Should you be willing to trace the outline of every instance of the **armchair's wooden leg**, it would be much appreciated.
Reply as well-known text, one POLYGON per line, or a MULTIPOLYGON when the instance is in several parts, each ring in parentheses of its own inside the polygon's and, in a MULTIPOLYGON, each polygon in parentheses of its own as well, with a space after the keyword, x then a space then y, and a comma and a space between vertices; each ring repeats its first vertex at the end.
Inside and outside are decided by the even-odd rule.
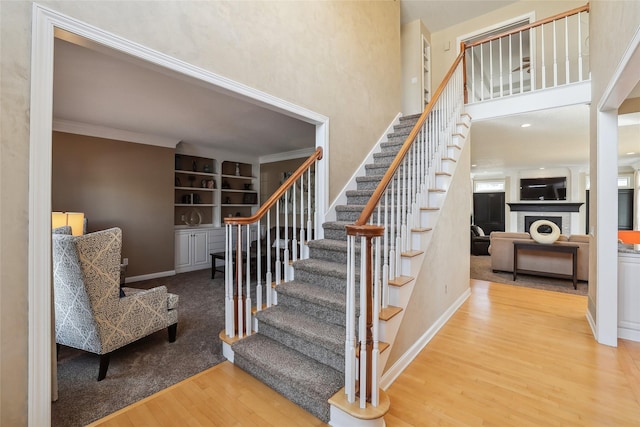
POLYGON ((100 365, 99 370, 98 381, 99 381, 103 380, 106 376, 110 360, 110 353, 100 355, 100 365))
POLYGON ((169 342, 171 343, 175 342, 177 333, 177 323, 170 325, 168 328, 169 342))

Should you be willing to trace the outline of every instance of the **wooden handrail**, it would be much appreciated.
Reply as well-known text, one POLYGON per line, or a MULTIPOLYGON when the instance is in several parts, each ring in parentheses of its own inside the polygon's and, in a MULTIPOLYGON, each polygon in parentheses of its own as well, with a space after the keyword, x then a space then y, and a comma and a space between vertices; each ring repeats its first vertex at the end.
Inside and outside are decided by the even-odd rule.
POLYGON ((541 26, 550 22, 574 15, 585 11, 589 12, 590 8, 590 4, 588 3, 580 7, 554 15, 550 17, 542 19, 533 23, 511 30, 473 42, 474 43, 465 44, 465 48, 471 48, 476 46, 482 44, 524 31, 528 30, 535 27, 541 26))
POLYGON ((302 175, 303 173, 307 171, 316 160, 322 159, 323 155, 322 147, 318 147, 316 151, 303 163, 298 168, 270 197, 259 209, 255 214, 249 217, 240 217, 224 218, 224 224, 241 225, 253 224, 262 218, 268 211, 302 175))
POLYGON ((431 100, 423 112, 402 146, 395 158, 363 210, 360 216, 354 225, 359 226, 365 225, 376 208, 386 189, 390 183, 396 171, 400 166, 406 155, 411 148, 412 144, 433 108, 456 69, 459 64, 463 59, 465 52, 462 50, 439 86, 435 92, 431 100))

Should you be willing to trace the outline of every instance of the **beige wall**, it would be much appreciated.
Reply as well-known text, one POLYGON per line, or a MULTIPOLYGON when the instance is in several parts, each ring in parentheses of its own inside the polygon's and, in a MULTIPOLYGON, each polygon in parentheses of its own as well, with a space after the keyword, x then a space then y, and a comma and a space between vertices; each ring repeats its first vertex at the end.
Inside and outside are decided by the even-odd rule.
POLYGON ((83 211, 88 221, 87 231, 90 232, 116 226, 123 230, 123 244, 122 257, 129 260, 127 276, 136 276, 174 270, 174 229, 173 183, 174 149, 54 132, 52 156, 52 210, 57 211, 83 211))
MULTIPOLYGON (((422 91, 423 61, 422 42, 423 35, 430 43, 431 35, 421 20, 415 20, 402 26, 401 36, 402 40, 402 112, 407 115, 420 113, 424 110, 422 91)), ((439 84, 439 82, 431 81, 431 93, 435 90, 434 84, 439 84)))
MULTIPOLYGON (((308 158, 304 156, 304 158, 292 159, 281 161, 260 164, 260 199, 262 203, 266 202, 271 195, 282 185, 282 174, 285 172, 293 172, 308 158)), ((275 210, 272 209, 270 213, 270 221, 271 227, 275 227, 275 218, 276 220, 275 210)), ((280 223, 283 227, 285 216, 281 213, 280 223)), ((301 224, 297 224, 297 228, 301 226, 301 224)), ((271 239, 275 239, 275 236, 271 236, 271 239)), ((289 221, 293 221, 290 216, 289 221)), ((292 226, 292 222, 288 223, 292 226)))
MULTIPOLYGON (((640 2, 634 0, 624 1, 609 1, 597 0, 591 2, 590 46, 592 79, 592 90, 590 146, 590 178, 591 182, 590 197, 590 226, 594 228, 594 238, 596 243, 598 238, 597 220, 598 190, 597 182, 599 171, 597 156, 599 150, 597 136, 597 105, 600 101, 616 70, 633 36, 640 27, 640 2)), ((588 309, 593 319, 597 319, 596 306, 596 298, 598 286, 597 277, 597 268, 607 268, 602 265, 591 263, 590 268, 589 294, 588 309)), ((596 244, 590 245, 592 260, 597 259, 596 244)), ((617 150, 616 145, 611 145, 611 150, 617 150)), ((601 142, 610 145, 610 140, 601 142)))
POLYGON ((469 34, 531 12, 535 13, 535 21, 584 5, 587 1, 572 1, 524 0, 499 9, 445 29, 431 34, 432 46, 432 86, 434 90, 452 65, 458 53, 457 37, 464 36, 469 34))
MULTIPOLYGON (((38 3, 120 36, 307 108, 330 118, 328 154, 330 179, 329 198, 334 199, 381 133, 400 110, 400 2, 359 1, 355 2, 330 1, 300 2, 251 1, 235 2, 170 1, 154 2, 68 1, 64 2, 42 1, 38 3)), ((28 286, 29 114, 32 1, 0 2, 1 95, 0 100, 0 193, 2 197, 0 211, 0 377, 0 425, 22 426, 27 424, 28 286)))
POLYGON ((441 209, 437 227, 432 231, 433 235, 412 295, 385 369, 388 369, 424 335, 444 313, 469 287, 470 244, 468 227, 471 210, 469 201, 471 197, 470 165, 471 137, 470 133, 457 164, 455 173, 444 204, 441 209))

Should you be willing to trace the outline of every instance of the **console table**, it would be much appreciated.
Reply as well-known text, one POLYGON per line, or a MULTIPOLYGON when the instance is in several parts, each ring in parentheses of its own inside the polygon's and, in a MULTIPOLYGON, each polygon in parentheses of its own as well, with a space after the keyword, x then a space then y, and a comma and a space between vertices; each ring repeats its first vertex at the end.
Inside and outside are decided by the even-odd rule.
POLYGON ((531 274, 568 279, 572 279, 574 288, 577 289, 577 256, 578 246, 576 245, 565 244, 561 245, 553 244, 544 244, 529 242, 518 242, 514 242, 513 261, 513 280, 517 280, 517 273, 531 274), (572 273, 571 275, 529 270, 518 269, 518 252, 523 251, 532 251, 556 253, 569 253, 572 257, 572 273))

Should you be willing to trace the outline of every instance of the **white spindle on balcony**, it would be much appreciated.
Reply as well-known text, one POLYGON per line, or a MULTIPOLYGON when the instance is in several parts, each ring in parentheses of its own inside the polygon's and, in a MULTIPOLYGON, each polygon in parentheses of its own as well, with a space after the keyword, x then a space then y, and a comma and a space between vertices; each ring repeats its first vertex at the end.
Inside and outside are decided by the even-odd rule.
POLYGON ((589 78, 584 68, 588 61, 583 48, 587 41, 588 33, 583 27, 588 23, 589 5, 584 6, 519 28, 465 45, 467 58, 466 63, 467 87, 469 91, 468 104, 532 91, 582 82, 589 78), (504 67, 508 62, 508 70, 504 67))

